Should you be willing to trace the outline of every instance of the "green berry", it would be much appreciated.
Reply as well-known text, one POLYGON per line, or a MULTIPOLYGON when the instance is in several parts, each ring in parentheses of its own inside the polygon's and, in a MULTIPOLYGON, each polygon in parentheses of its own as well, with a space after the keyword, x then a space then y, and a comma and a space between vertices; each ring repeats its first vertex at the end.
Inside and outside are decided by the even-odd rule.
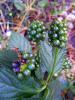
POLYGON ((65 37, 64 36, 60 36, 60 40, 64 41, 65 39, 65 37))
POLYGON ((33 30, 37 29, 37 25, 35 25, 37 24, 33 25, 33 30))
POLYGON ((53 34, 53 37, 56 38, 59 36, 57 34, 53 34))
POLYGON ((26 76, 30 76, 31 72, 30 70, 26 69, 24 72, 25 77, 26 76))
POLYGON ((60 47, 63 48, 65 47, 65 43, 63 42, 62 41, 60 47))
POLYGON ((35 59, 32 59, 32 63, 35 63, 35 59))
POLYGON ((33 64, 31 64, 28 66, 29 70, 34 70, 35 69, 35 65, 33 64))
POLYGON ((29 54, 25 52, 23 52, 23 58, 25 58, 25 59, 29 57, 29 54))
POLYGON ((33 56, 32 52, 29 56, 30 56, 31 59, 33 56))
POLYGON ((62 29, 59 33, 59 35, 63 35, 64 33, 64 31, 62 29))
POLYGON ((59 46, 60 45, 60 41, 58 40, 56 40, 53 42, 55 46, 59 46))
POLYGON ((18 79, 22 79, 23 78, 23 74, 21 73, 18 74, 18 79))
POLYGON ((37 31, 38 33, 42 32, 41 28, 38 28, 37 31))
POLYGON ((36 31, 34 30, 30 32, 32 33, 30 34, 35 35, 36 33, 36 31))

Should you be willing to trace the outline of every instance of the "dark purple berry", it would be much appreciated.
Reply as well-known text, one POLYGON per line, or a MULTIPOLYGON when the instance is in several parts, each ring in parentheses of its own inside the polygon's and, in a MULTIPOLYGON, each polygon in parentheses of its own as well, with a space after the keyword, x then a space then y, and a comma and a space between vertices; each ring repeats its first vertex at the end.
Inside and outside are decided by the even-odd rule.
POLYGON ((13 68, 19 67, 21 65, 19 61, 15 61, 17 62, 12 63, 13 68))
POLYGON ((20 72, 20 68, 18 67, 12 69, 14 70, 12 71, 16 72, 20 72))

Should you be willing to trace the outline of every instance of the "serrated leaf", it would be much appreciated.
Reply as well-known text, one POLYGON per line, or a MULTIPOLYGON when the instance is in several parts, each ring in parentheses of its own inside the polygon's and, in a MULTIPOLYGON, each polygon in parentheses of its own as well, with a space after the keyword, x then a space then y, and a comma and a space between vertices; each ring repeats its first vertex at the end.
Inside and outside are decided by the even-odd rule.
POLYGON ((45 68, 47 68, 45 69, 49 71, 50 70, 50 66, 52 66, 52 47, 46 44, 48 43, 45 42, 41 42, 40 50, 41 60, 41 65, 45 68))
POLYGON ((67 81, 63 78, 59 77, 58 79, 54 80, 51 82, 50 81, 49 87, 50 91, 50 95, 48 95, 52 98, 48 99, 46 100, 62 100, 63 99, 61 95, 62 91, 66 88, 68 87, 68 85, 67 81))
POLYGON ((51 72, 54 66, 54 73, 56 73, 60 71, 61 71, 63 63, 64 58, 65 56, 66 50, 65 49, 61 49, 55 48, 50 45, 50 47, 46 42, 42 42, 41 45, 40 49, 41 59, 42 66, 40 66, 49 72, 51 72))
POLYGON ((56 79, 51 81, 48 86, 47 89, 45 89, 41 96, 41 100, 62 100, 62 98, 61 94, 64 89, 67 89, 68 85, 67 79, 66 81, 63 77, 59 77, 56 79))
POLYGON ((25 9, 25 5, 22 0, 15 0, 13 1, 15 6, 18 10, 23 11, 25 9))
POLYGON ((40 88, 40 84, 36 82, 33 78, 29 77, 26 78, 22 80, 22 81, 17 79, 17 78, 14 74, 14 73, 9 70, 5 68, 0 68, 0 100, 20 100, 18 99, 22 100, 23 97, 27 98, 37 94, 40 92, 41 92, 42 88, 40 88))
POLYGON ((15 48, 19 48, 20 51, 32 52, 32 50, 29 42, 24 36, 19 33, 13 32, 8 43, 8 48, 10 49, 15 48))
MULTIPOLYGON (((57 73, 61 71, 63 67, 63 64, 66 53, 66 49, 62 48, 64 49, 59 49, 57 52, 56 60, 55 63, 55 67, 56 65, 54 72, 54 73, 58 72, 57 73)), ((55 49, 53 47, 53 50, 55 50, 53 53, 56 54, 56 49, 55 51, 56 47, 55 49)))
POLYGON ((7 66, 5 67, 10 67, 11 69, 12 63, 13 62, 18 59, 18 56, 16 52, 12 50, 5 50, 7 49, 0 51, 0 65, 7 66))
POLYGON ((41 68, 42 67, 40 67, 36 69, 35 72, 36 77, 40 80, 42 80, 44 76, 44 74, 41 68))

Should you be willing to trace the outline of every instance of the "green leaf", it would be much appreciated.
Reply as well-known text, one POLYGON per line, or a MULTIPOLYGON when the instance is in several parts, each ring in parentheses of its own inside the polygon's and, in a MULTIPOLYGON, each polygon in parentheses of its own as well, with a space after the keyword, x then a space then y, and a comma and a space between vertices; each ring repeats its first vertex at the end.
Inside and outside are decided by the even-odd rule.
POLYGON ((63 77, 59 77, 56 79, 51 81, 48 86, 47 89, 45 89, 41 96, 41 100, 62 100, 62 96, 61 95, 62 91, 68 87, 68 83, 63 77))
POLYGON ((13 62, 18 59, 18 56, 16 52, 12 50, 5 50, 7 49, 0 51, 0 65, 6 66, 7 67, 11 67, 12 66, 12 62, 13 62))
POLYGON ((50 92, 49 96, 52 97, 47 99, 48 100, 62 100, 62 98, 61 94, 64 89, 68 87, 68 83, 67 82, 63 77, 59 77, 58 79, 54 80, 51 82, 50 83, 48 88, 49 88, 50 92))
MULTIPOLYGON (((58 50, 55 62, 55 67, 56 65, 54 72, 56 73, 57 71, 57 73, 61 71, 63 67, 63 64, 66 53, 66 49, 62 48, 64 49, 60 49, 58 50)), ((56 54, 56 49, 55 51, 56 47, 55 49, 53 47, 54 52, 52 53, 56 54)))
POLYGON ((38 2, 38 6, 41 6, 39 7, 44 8, 48 6, 48 0, 42 0, 38 2))
POLYGON ((38 79, 42 81, 44 76, 44 72, 43 74, 41 67, 40 67, 35 70, 35 74, 38 79))
POLYGON ((13 32, 8 43, 8 48, 10 49, 15 48, 19 48, 20 52, 21 51, 31 52, 31 47, 29 42, 24 36, 19 33, 13 32))
POLYGON ((30 97, 37 94, 41 92, 44 88, 41 88, 39 83, 36 82, 33 78, 29 77, 26 78, 22 80, 18 80, 16 76, 17 75, 13 75, 15 74, 11 71, 5 68, 0 68, 0 100, 22 100, 23 97, 26 98, 30 97))
POLYGON ((42 67, 47 68, 45 70, 51 71, 50 70, 50 66, 52 66, 52 47, 46 44, 48 43, 44 42, 41 42, 40 51, 40 53, 41 57, 40 55, 41 59, 41 63, 42 67))
POLYGON ((49 72, 52 72, 50 71, 54 70, 54 73, 56 73, 62 70, 63 61, 65 56, 66 50, 64 49, 59 49, 55 47, 55 48, 50 45, 50 47, 46 42, 42 42, 41 45, 40 49, 41 59, 42 66, 40 66, 49 72), (53 68, 54 68, 55 69, 53 69, 53 68))
POLYGON ((25 5, 22 0, 15 0, 13 1, 15 6, 18 10, 23 11, 25 9, 25 5))

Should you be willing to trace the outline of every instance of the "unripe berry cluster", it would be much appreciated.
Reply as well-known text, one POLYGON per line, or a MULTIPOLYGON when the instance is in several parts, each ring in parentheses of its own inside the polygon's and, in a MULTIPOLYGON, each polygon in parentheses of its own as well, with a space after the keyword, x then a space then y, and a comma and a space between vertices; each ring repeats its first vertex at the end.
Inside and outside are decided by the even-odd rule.
POLYGON ((67 56, 64 60, 64 64, 63 65, 65 69, 68 69, 72 67, 72 63, 68 57, 67 56))
POLYGON ((61 21, 56 20, 52 21, 52 22, 50 26, 50 29, 48 33, 49 38, 49 42, 54 46, 62 48, 66 46, 67 38, 67 27, 65 22, 63 21, 64 22, 61 21))
POLYGON ((46 29, 43 22, 37 21, 35 21, 31 23, 29 28, 28 29, 27 33, 28 35, 29 40, 33 41, 34 42, 39 42, 40 40, 44 40, 46 32, 46 29))

